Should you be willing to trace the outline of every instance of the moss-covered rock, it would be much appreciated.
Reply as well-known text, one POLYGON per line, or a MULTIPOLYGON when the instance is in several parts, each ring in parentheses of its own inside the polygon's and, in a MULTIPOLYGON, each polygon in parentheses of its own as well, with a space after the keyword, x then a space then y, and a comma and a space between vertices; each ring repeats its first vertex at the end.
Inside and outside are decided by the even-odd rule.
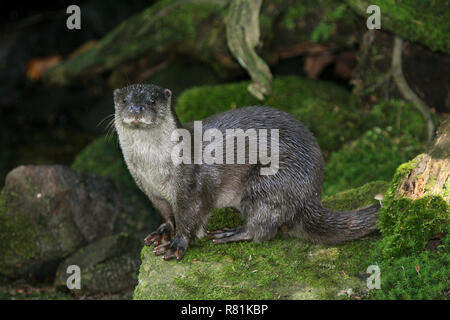
POLYGON ((413 42, 418 42, 427 46, 432 50, 439 50, 450 55, 450 44, 448 40, 450 37, 450 26, 448 22, 450 19, 450 12, 448 2, 444 1, 434 1, 412 0, 399 2, 394 0, 346 0, 345 2, 356 12, 364 17, 368 17, 366 10, 370 5, 379 5, 381 13, 381 28, 387 30, 413 42))
MULTIPOLYGON (((280 236, 275 239, 259 244, 253 242, 233 243, 222 245, 214 245, 210 240, 195 240, 182 261, 164 261, 159 257, 153 255, 151 247, 144 247, 141 253, 142 264, 140 268, 138 284, 135 290, 134 299, 309 299, 338 298, 339 291, 351 288, 355 294, 360 296, 366 294, 364 278, 367 266, 366 262, 373 238, 353 242, 345 245, 333 246, 316 245, 297 239, 280 236)), ((379 182, 323 200, 324 204, 335 209, 349 210, 375 202, 374 194, 385 192, 386 184, 379 182)), ((227 226, 231 227, 240 224, 239 217, 229 209, 215 211, 208 226, 209 229, 227 226)))
POLYGON ((261 103, 247 91, 248 81, 238 82, 220 85, 196 87, 183 92, 177 101, 176 110, 181 122, 186 122, 201 119, 226 110, 251 105, 262 105, 273 106, 289 113, 307 125, 315 135, 325 156, 330 152, 338 149, 341 145, 357 136, 361 129, 361 119, 364 112, 350 101, 350 96, 347 91, 333 84, 321 81, 311 80, 290 76, 274 78, 272 86, 272 94, 261 103))
POLYGON ((104 136, 95 140, 83 150, 80 153, 75 159, 72 165, 73 169, 80 172, 98 175, 109 178, 114 182, 119 193, 121 205, 114 228, 114 232, 122 232, 133 233, 137 236, 142 238, 148 233, 155 230, 160 221, 160 217, 153 208, 150 201, 139 189, 136 185, 127 168, 123 158, 117 138, 114 136, 104 136))
POLYGON ((57 287, 66 288, 66 281, 69 276, 66 271, 69 265, 75 265, 80 268, 81 276, 81 289, 75 291, 76 295, 81 295, 97 293, 116 293, 134 288, 137 282, 137 272, 139 268, 139 254, 141 247, 141 242, 137 239, 126 234, 117 234, 105 237, 80 249, 60 264, 56 273, 54 284, 57 287))
POLYGON ((15 169, 8 174, 5 185, 0 196, 0 275, 13 278, 24 277, 46 277, 52 274, 61 260, 83 245, 112 233, 114 224, 118 211, 118 203, 117 194, 113 184, 107 179, 77 173, 69 168, 61 166, 22 166, 15 169))

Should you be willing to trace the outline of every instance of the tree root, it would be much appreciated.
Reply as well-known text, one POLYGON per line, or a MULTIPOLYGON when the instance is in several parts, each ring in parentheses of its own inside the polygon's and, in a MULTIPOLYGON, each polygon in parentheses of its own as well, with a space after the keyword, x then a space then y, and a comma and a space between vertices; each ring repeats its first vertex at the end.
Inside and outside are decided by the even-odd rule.
POLYGON ((259 14, 262 3, 262 0, 232 0, 229 10, 228 20, 226 25, 227 43, 232 54, 243 68, 247 70, 254 82, 248 86, 249 92, 259 100, 263 100, 265 96, 271 94, 271 85, 272 75, 268 66, 264 60, 256 54, 255 47, 258 45, 260 36, 259 23, 259 14))
POLYGON ((430 109, 418 96, 409 86, 404 76, 402 69, 402 44, 403 42, 401 38, 395 35, 394 45, 392 55, 391 69, 391 73, 396 84, 398 89, 405 99, 413 104, 417 108, 424 118, 427 128, 427 139, 429 143, 432 139, 434 134, 435 128, 433 121, 431 117, 430 109))

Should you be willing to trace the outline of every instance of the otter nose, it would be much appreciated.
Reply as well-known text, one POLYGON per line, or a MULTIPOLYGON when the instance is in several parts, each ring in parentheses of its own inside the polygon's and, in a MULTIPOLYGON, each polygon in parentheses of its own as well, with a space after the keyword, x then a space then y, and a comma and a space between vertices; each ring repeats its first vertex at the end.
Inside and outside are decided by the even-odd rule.
POLYGON ((131 112, 140 113, 143 109, 143 107, 137 105, 133 105, 129 107, 129 111, 131 112))

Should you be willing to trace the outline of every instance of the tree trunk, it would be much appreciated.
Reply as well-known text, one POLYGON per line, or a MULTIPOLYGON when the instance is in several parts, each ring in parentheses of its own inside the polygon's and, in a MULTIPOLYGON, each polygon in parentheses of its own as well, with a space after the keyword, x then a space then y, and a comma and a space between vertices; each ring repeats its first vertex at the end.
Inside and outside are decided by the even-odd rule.
POLYGON ((397 194, 399 196, 415 200, 424 196, 429 196, 439 195, 443 197, 446 202, 450 202, 450 181, 449 177, 450 173, 450 118, 446 118, 441 124, 437 132, 436 136, 427 153, 422 154, 416 157, 413 161, 415 165, 408 175, 403 178, 398 185, 397 194))

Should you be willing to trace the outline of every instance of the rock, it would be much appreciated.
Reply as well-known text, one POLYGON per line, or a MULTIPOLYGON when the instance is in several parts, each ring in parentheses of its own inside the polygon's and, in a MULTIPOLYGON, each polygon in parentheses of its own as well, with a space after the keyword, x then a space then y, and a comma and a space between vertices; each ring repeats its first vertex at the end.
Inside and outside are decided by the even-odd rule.
POLYGON ((55 165, 56 166, 21 166, 9 173, 0 199, 0 240, 0 274, 17 277, 34 275, 40 277, 51 275, 55 270, 57 263, 83 245, 112 233, 116 217, 120 208, 117 192, 112 182, 107 179, 78 173, 67 167, 55 165))
MULTIPOLYGON (((222 245, 215 245, 205 239, 195 240, 181 261, 165 261, 153 254, 151 247, 144 247, 141 254, 142 263, 139 270, 138 285, 135 290, 134 299, 337 299, 340 291, 352 288, 353 293, 360 296, 365 295, 367 290, 365 281, 367 265, 373 264, 369 258, 372 239, 365 239, 338 246, 317 245, 294 238, 280 236, 260 244, 252 242, 233 243, 222 245)), ((348 210, 376 202, 373 197, 378 193, 383 193, 387 186, 386 183, 378 182, 345 193, 324 199, 324 205, 337 209, 348 210)), ((241 224, 235 214, 228 209, 215 211, 207 229, 227 226, 231 227, 241 224)))
POLYGON ((118 142, 115 137, 100 137, 94 141, 81 151, 72 164, 72 168, 80 172, 98 175, 111 179, 115 184, 120 200, 121 206, 114 225, 114 233, 126 232, 142 239, 149 233, 155 230, 161 221, 160 215, 153 208, 150 201, 144 193, 139 190, 129 172, 124 161, 118 142))
POLYGON ((78 295, 101 293, 115 293, 132 289, 137 285, 137 274, 140 262, 140 251, 143 245, 141 241, 131 236, 122 233, 104 237, 82 248, 61 263, 57 269, 56 276, 54 283, 55 287, 62 287, 66 288, 66 281, 69 276, 66 272, 68 266, 73 265, 80 267, 81 281, 81 289, 74 292, 78 295))

